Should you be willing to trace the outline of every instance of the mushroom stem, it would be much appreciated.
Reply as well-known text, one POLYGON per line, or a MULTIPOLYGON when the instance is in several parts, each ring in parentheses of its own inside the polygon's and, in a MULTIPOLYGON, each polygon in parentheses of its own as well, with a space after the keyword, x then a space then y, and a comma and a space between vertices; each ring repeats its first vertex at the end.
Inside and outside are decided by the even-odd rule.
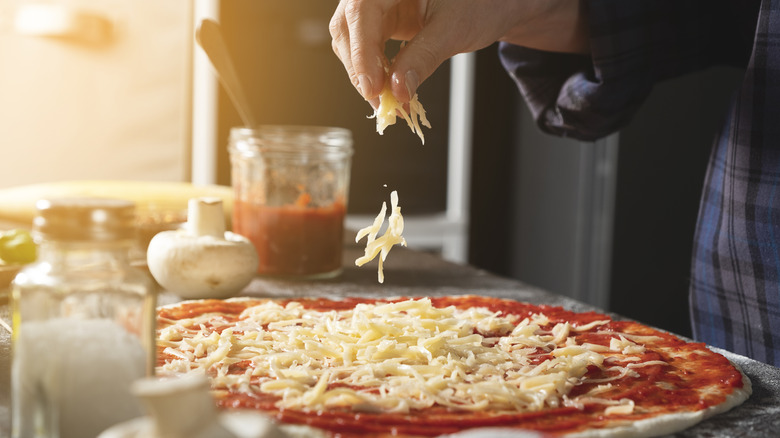
POLYGON ((225 226, 222 202, 221 198, 211 197, 201 197, 188 200, 188 215, 187 226, 189 233, 195 236, 210 236, 219 239, 224 239, 225 233, 225 226))

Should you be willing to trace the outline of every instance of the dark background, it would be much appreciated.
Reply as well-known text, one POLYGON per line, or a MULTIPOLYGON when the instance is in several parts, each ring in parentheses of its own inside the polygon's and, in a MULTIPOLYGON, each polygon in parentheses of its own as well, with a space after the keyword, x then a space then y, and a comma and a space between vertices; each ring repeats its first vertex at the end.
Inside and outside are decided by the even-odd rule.
MULTIPOLYGON (((442 211, 446 206, 447 124, 449 100, 448 65, 437 71, 431 79, 422 85, 420 93, 433 129, 425 131, 425 146, 405 126, 404 120, 387 129, 383 136, 377 135, 375 120, 367 118, 374 112, 352 86, 341 63, 332 51, 327 25, 337 2, 320 0, 275 1, 231 0, 222 3, 221 22, 227 43, 232 50, 238 71, 258 120, 263 124, 305 124, 347 127, 352 130, 355 150, 352 169, 352 182, 349 200, 350 213, 374 215, 386 196, 384 186, 397 190, 404 200, 404 212, 422 214, 442 211)), ((240 124, 239 117, 223 92, 220 96, 219 138, 227 139, 230 127, 240 124)), ((229 184, 229 163, 224 149, 219 161, 219 180, 229 184)))
MULTIPOLYGON (((332 51, 327 26, 337 0, 312 0, 289 2, 246 0, 223 1, 220 21, 254 110, 261 123, 330 125, 347 127, 354 132, 354 151, 349 213, 374 214, 390 188, 402 194, 405 215, 441 212, 446 208, 447 121, 449 104, 449 67, 448 62, 418 89, 433 128, 425 131, 426 145, 403 126, 389 127, 381 137, 375 131, 375 121, 365 118, 373 112, 351 85, 341 64, 332 51)), ((687 298, 692 239, 702 184, 713 137, 741 72, 719 69, 679 78, 659 85, 628 127, 620 132, 609 310, 684 335, 690 335, 687 298)), ((478 52, 474 118, 469 253, 469 263, 501 275, 513 276, 518 270, 511 255, 518 234, 508 203, 518 191, 516 162, 520 148, 517 125, 524 108, 514 84, 499 64, 495 45, 478 52)), ((223 92, 220 97, 219 137, 227 139, 229 128, 241 124, 237 114, 223 92)), ((550 287, 556 282, 532 272, 518 279, 557 293, 567 293, 550 287)), ((229 185, 229 166, 224 149, 219 159, 219 182, 229 185)))

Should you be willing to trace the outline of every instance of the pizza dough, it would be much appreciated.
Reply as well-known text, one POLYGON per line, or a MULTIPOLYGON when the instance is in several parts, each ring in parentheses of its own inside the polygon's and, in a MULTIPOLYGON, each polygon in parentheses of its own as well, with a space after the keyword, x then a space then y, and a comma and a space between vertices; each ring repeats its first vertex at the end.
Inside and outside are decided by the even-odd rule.
POLYGON ((573 437, 653 436, 678 431, 743 402, 750 395, 750 382, 734 365, 702 344, 686 342, 670 334, 630 321, 617 321, 596 312, 574 313, 561 308, 476 296, 378 300, 351 298, 335 301, 324 299, 279 300, 245 299, 190 301, 160 309, 158 323, 159 375, 167 377, 205 371, 221 407, 260 409, 284 423, 308 425, 347 437, 378 436, 434 436, 469 432, 478 434, 480 428, 508 430, 522 437, 529 431, 573 437))

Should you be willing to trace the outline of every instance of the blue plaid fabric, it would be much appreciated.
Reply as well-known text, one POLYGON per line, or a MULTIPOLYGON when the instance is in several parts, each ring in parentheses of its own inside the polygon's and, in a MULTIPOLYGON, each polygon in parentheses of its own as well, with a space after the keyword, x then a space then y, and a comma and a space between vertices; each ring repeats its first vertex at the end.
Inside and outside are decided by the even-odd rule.
POLYGON ((547 53, 501 43, 500 55, 507 72, 515 79, 540 128, 549 133, 588 140, 599 138, 624 126, 658 81, 715 65, 730 65, 745 68, 745 78, 730 107, 728 118, 715 140, 701 202, 691 269, 690 299, 694 338, 777 366, 780 362, 780 0, 712 0, 590 0, 585 3, 590 24, 592 56, 547 53))

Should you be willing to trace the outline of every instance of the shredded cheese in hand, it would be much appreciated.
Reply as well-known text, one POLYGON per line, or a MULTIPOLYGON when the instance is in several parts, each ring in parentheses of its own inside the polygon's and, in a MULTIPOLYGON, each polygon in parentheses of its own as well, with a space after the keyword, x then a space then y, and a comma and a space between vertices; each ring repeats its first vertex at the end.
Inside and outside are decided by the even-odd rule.
POLYGON ((382 207, 373 224, 358 231, 355 241, 359 242, 362 238, 367 236, 365 255, 355 260, 355 265, 361 266, 372 260, 378 255, 380 255, 378 262, 378 279, 379 283, 383 283, 384 279, 383 268, 383 263, 392 247, 397 244, 406 245, 406 241, 402 235, 404 227, 404 222, 401 213, 401 209, 398 205, 398 198, 397 191, 391 192, 391 213, 388 219, 388 226, 385 232, 381 237, 376 238, 384 222, 387 207, 384 201, 382 207))
POLYGON ((369 118, 376 118, 377 131, 381 136, 387 127, 396 123, 397 114, 401 115, 407 123, 412 132, 417 134, 424 145, 424 136, 420 124, 430 129, 431 125, 426 116, 426 113, 416 94, 412 97, 409 103, 409 113, 404 109, 404 105, 398 101, 392 93, 390 83, 390 78, 388 77, 385 82, 386 84, 379 96, 379 106, 375 110, 374 114, 369 118))

